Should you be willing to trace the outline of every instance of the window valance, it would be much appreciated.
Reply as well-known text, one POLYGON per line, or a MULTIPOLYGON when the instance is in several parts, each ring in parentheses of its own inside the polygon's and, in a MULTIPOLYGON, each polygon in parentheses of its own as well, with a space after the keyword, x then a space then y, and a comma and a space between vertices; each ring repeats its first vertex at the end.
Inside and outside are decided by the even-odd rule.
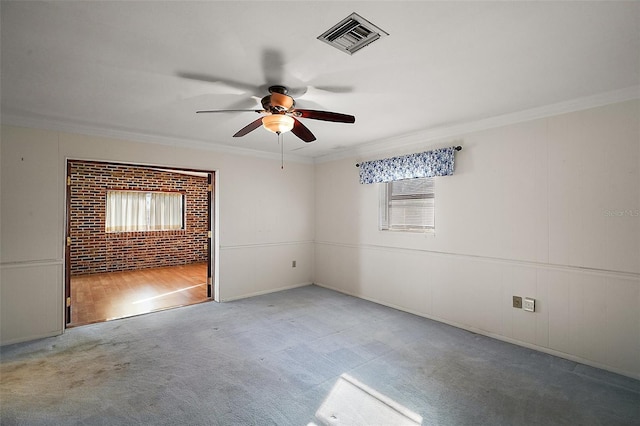
POLYGON ((378 160, 368 161, 359 164, 360 184, 366 184, 377 183, 393 181, 405 179, 453 175, 454 169, 454 153, 461 147, 450 147, 425 152, 401 156, 378 160))

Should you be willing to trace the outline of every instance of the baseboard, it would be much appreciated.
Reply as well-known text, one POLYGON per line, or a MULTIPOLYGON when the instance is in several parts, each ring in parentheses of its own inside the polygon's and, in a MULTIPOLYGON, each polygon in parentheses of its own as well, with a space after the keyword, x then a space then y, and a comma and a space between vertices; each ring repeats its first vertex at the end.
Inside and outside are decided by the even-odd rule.
POLYGON ((435 316, 412 310, 358 294, 349 292, 341 289, 315 282, 314 285, 335 291, 344 294, 355 297, 398 310, 445 324, 477 334, 492 338, 501 341, 530 349, 592 367, 607 371, 637 380, 640 380, 640 374, 635 373, 619 369, 577 356, 552 349, 521 341, 504 336, 479 329, 435 316))
POLYGON ((221 299, 221 302, 229 302, 242 299, 263 295, 296 288, 307 286, 313 284, 313 282, 306 282, 304 283, 299 283, 294 285, 275 288, 247 294, 226 298, 221 299))
POLYGON ((64 334, 64 330, 57 330, 46 333, 30 336, 18 338, 0 342, 0 347, 8 346, 9 345, 21 343, 28 342, 45 338, 54 337, 64 334))

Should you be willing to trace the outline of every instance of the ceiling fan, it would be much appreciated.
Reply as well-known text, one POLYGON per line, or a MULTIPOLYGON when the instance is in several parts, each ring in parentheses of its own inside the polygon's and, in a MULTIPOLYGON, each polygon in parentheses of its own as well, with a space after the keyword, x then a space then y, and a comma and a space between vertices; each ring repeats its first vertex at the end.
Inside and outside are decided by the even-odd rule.
POLYGON ((262 98, 261 103, 263 109, 249 110, 239 110, 235 109, 227 110, 207 110, 195 111, 199 113, 240 112, 256 112, 265 115, 255 120, 235 133, 232 137, 242 137, 261 126, 265 127, 266 129, 279 135, 289 131, 305 142, 311 142, 317 139, 308 128, 297 119, 300 118, 306 118, 325 121, 347 123, 355 123, 355 116, 333 112, 304 109, 299 109, 295 108, 295 102, 293 98, 288 95, 288 90, 285 86, 279 85, 273 85, 268 88, 270 94, 262 98))

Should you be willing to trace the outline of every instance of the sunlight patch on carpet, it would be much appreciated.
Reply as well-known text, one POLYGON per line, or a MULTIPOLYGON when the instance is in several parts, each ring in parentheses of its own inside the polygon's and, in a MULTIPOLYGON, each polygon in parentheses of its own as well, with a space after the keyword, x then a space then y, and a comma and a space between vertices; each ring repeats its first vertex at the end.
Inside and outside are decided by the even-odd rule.
MULTIPOLYGON (((413 426, 422 424, 422 417, 402 405, 371 388, 345 373, 340 376, 327 397, 316 412, 316 417, 321 424, 326 425, 390 425, 399 426, 404 425, 413 426)), ((313 426, 312 422, 307 426, 313 426)))

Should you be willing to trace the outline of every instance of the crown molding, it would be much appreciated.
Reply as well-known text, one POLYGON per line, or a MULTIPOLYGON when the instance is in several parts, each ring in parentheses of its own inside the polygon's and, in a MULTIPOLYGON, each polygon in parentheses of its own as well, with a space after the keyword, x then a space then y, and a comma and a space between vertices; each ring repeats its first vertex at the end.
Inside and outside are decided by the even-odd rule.
MULTIPOLYGON (((432 128, 387 139, 381 139, 365 143, 333 153, 314 157, 291 154, 285 154, 285 160, 306 164, 321 163, 356 157, 360 160, 370 159, 378 154, 384 154, 397 149, 424 148, 425 143, 435 142, 442 139, 459 137, 469 133, 533 120, 640 98, 640 85, 626 88, 516 112, 469 122, 432 128)), ((103 137, 128 141, 181 147, 274 160, 281 160, 281 154, 262 151, 200 140, 141 133, 73 122, 57 118, 31 116, 24 114, 3 112, 0 118, 1 124, 103 137)))
POLYGON ((470 122, 432 128, 387 139, 382 139, 361 144, 352 148, 348 148, 338 152, 316 157, 314 163, 321 163, 356 157, 360 160, 366 160, 377 154, 384 154, 396 149, 405 149, 415 147, 423 149, 425 144, 448 138, 458 138, 466 134, 478 131, 491 129, 519 123, 607 105, 636 99, 640 99, 640 86, 633 86, 627 88, 598 94, 516 112, 470 122))
MULTIPOLYGON (((102 137, 126 141, 171 146, 177 146, 201 150, 281 161, 281 153, 273 153, 200 140, 166 136, 108 128, 99 126, 83 124, 50 117, 36 117, 23 114, 3 113, 0 118, 1 125, 7 125, 68 133, 102 137)), ((285 153, 284 158, 287 161, 312 164, 314 158, 285 153)))

